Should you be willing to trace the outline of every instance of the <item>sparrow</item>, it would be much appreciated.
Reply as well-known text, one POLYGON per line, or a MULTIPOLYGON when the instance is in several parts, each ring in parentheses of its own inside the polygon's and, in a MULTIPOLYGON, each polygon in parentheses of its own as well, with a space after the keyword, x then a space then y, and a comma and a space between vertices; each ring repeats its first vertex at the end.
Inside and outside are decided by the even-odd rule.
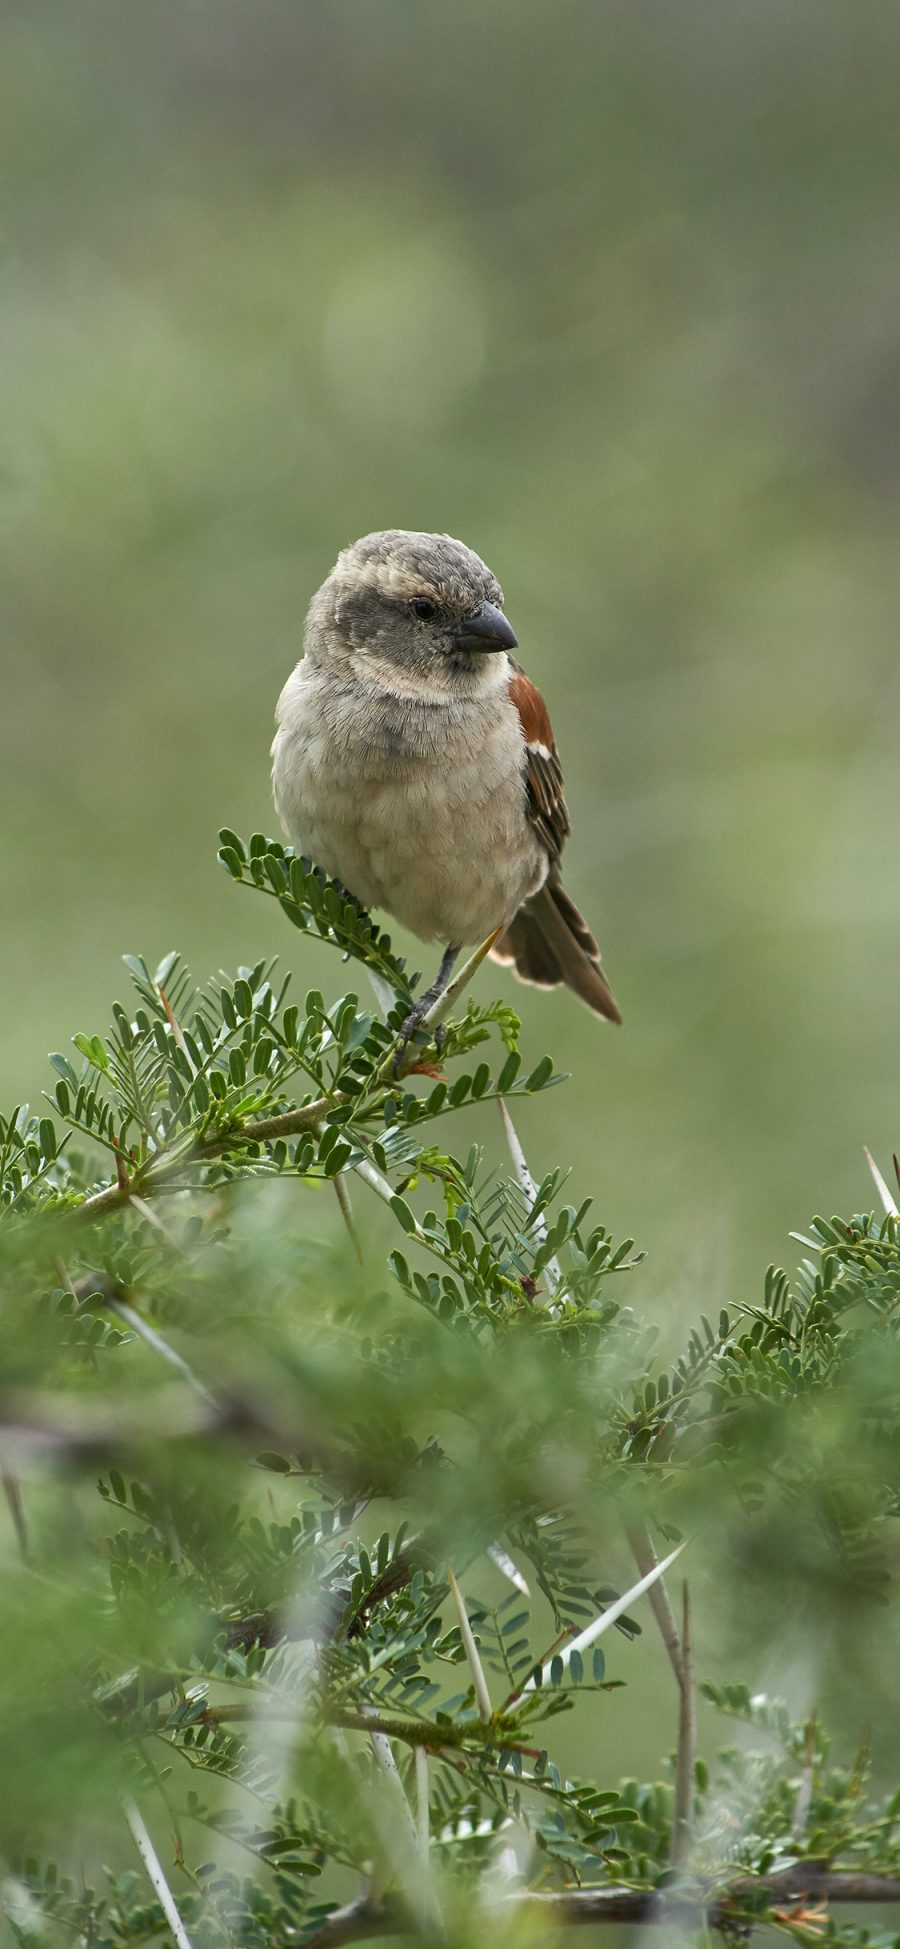
POLYGON ((570 829, 560 762, 546 705, 538 689, 509 653, 518 647, 499 583, 478 555, 460 541, 444 534, 389 529, 367 535, 345 549, 309 606, 303 655, 281 692, 272 755, 275 806, 291 843, 368 908, 382 908, 422 940, 440 942, 445 950, 438 975, 403 1025, 403 1043, 448 984, 460 949, 500 930, 490 952, 525 982, 549 989, 566 983, 594 1013, 618 1024, 622 1020, 590 929, 560 881, 560 857, 570 829))

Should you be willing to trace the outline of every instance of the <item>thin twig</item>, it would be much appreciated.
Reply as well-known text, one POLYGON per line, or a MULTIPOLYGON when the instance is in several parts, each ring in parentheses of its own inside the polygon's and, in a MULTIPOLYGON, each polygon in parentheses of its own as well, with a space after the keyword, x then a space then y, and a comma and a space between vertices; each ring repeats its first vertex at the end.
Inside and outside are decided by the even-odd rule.
MULTIPOLYGON (((334 1910, 312 1934, 303 1936, 303 1949, 338 1949, 341 1944, 403 1932, 404 1922, 402 1912, 395 1906, 390 1910, 385 1904, 377 1903, 367 1894, 334 1910)), ((288 1936, 287 1941, 291 1943, 299 1939, 288 1936)))
POLYGON ((163 1870, 139 1810, 133 1801, 127 1800, 122 1804, 125 1817, 146 1872, 163 1909, 169 1927, 179 1949, 193 1949, 163 1870))
MULTIPOLYGON (((497 1741, 507 1750, 535 1756, 538 1749, 520 1741, 515 1720, 496 1714, 492 1726, 494 1738, 485 1744, 474 1721, 437 1726, 432 1722, 396 1718, 366 1707, 358 1709, 337 1707, 324 1709, 323 1718, 328 1725, 393 1739, 414 1749, 422 1745, 430 1752, 497 1751, 497 1741)), ((288 1708, 276 1702, 257 1707, 242 1699, 223 1704, 207 1706, 202 1713, 201 1723, 212 1727, 267 1719, 276 1723, 290 1716, 288 1708)))
MULTIPOLYGON (((679 1686, 683 1684, 681 1649, 678 1631, 664 1579, 660 1579, 648 1589, 648 1599, 679 1686)), ((647 1528, 643 1523, 635 1522, 627 1526, 628 1539, 638 1567, 642 1575, 647 1575, 659 1562, 647 1528)))
POLYGON ((430 1844, 428 1756, 426 1748, 420 1746, 415 1749, 414 1760, 416 1791, 416 1816, 419 1845, 424 1871, 428 1869, 430 1844))
POLYGON ((340 1091, 331 1096, 322 1097, 292 1110, 247 1124, 200 1147, 203 1155, 211 1156, 233 1146, 239 1147, 244 1144, 274 1141, 316 1129, 330 1109, 344 1104, 347 1100, 340 1091))
POLYGON ((19 1479, 14 1471, 4 1470, 0 1476, 19 1550, 22 1558, 28 1560, 28 1537, 24 1503, 19 1479))
MULTIPOLYGON (((190 1147, 178 1158, 165 1160, 147 1170, 138 1181, 139 1192, 145 1198, 163 1191, 181 1189, 177 1180, 194 1164, 211 1160, 225 1151, 302 1134, 317 1127, 330 1109, 344 1101, 339 1092, 332 1097, 324 1097, 284 1113, 240 1126, 190 1147)), ((128 1203, 133 1196, 134 1185, 115 1184, 91 1195, 76 1208, 80 1214, 95 1217, 128 1203)))
POLYGON ((792 1840, 796 1843, 800 1843, 804 1834, 813 1796, 816 1717, 814 1713, 806 1729, 806 1744, 804 1760, 791 1829, 792 1840))
POLYGON ((681 1641, 681 1670, 680 1699, 671 1854, 671 1864, 676 1867, 683 1866, 690 1848, 695 1776, 696 1746, 696 1714, 689 1588, 686 1579, 683 1586, 683 1603, 681 1641))

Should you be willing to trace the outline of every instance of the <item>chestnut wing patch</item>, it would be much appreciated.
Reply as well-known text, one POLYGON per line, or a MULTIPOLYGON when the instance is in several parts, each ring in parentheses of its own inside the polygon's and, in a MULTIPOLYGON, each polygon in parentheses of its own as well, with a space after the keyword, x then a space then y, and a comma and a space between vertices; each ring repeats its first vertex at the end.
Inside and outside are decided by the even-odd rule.
POLYGON ((563 777, 548 711, 540 692, 522 671, 516 670, 509 687, 509 695, 519 714, 525 739, 527 764, 526 785, 530 821, 554 863, 558 862, 570 825, 564 794, 563 777))

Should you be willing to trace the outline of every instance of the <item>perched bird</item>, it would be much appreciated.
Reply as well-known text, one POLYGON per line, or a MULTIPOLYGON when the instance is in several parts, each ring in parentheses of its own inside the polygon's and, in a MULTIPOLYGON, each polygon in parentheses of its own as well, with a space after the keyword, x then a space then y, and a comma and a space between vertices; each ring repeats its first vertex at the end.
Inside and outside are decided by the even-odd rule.
POLYGON ((559 760, 546 706, 536 687, 509 654, 518 641, 503 611, 503 592, 485 563, 463 543, 445 535, 392 529, 368 535, 345 549, 309 607, 303 656, 281 692, 273 751, 275 805, 293 845, 351 891, 365 908, 383 908, 424 941, 439 941, 446 949, 439 974, 404 1026, 405 1038, 447 984, 461 947, 503 929, 491 952, 525 981, 546 988, 566 983, 597 1015, 621 1021, 592 933, 560 882, 559 857, 570 829, 559 760))

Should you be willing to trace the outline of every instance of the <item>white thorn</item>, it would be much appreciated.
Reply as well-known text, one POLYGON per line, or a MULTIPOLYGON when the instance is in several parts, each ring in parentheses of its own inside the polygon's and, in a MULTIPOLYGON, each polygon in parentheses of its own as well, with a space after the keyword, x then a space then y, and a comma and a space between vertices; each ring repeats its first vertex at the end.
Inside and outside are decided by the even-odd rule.
POLYGON ((176 1369, 203 1400, 215 1408, 219 1405, 211 1392, 195 1374, 186 1360, 130 1304, 114 1294, 103 1300, 106 1308, 117 1315, 160 1356, 176 1369))
POLYGON ((123 1806, 125 1817, 146 1872, 162 1907, 178 1949, 193 1949, 159 1860, 142 1817, 135 1803, 129 1799, 124 1801, 123 1806))
POLYGON ((497 1542, 487 1546, 486 1553, 490 1559, 513 1586, 527 1599, 531 1596, 530 1588, 524 1576, 508 1553, 497 1542))
MULTIPOLYGON (((499 1107, 509 1150, 520 1185, 528 1202, 533 1203, 537 1194, 537 1187, 528 1166, 522 1146, 505 1102, 501 1097, 499 1107)), ((549 1260, 545 1269, 550 1283, 555 1291, 561 1282, 562 1274, 558 1260, 554 1257, 549 1260)), ((531 1228, 540 1245, 546 1241, 547 1227, 543 1214, 539 1214, 531 1228)))
MULTIPOLYGON (((498 1103, 508 1145, 520 1185, 529 1202, 533 1202, 536 1196, 537 1187, 531 1174, 519 1139, 504 1099, 499 1097, 498 1103)), ((546 1228, 542 1216, 535 1222, 535 1230, 539 1232, 542 1238, 546 1236, 546 1228)))
POLYGON ((894 1216, 900 1216, 900 1211, 885 1180, 880 1171, 869 1148, 864 1144, 863 1148, 866 1161, 885 1213, 894 1216))
MULTIPOLYGON (((611 1627, 633 1602, 652 1586, 670 1567, 686 1547, 686 1543, 682 1543, 627 1591, 600 1614, 557 1654, 566 1670, 574 1652, 580 1653, 592 1644, 611 1627)), ((544 1682, 549 1681, 553 1659, 543 1667, 542 1678, 544 1682)), ((523 1692, 534 1689, 534 1678, 530 1677, 523 1687, 523 1692)))
POLYGON ((379 1731, 372 1731, 369 1736, 372 1750, 376 1762, 390 1784, 391 1791, 397 1801, 398 1807, 402 1807, 404 1818, 412 1837, 418 1846, 418 1832, 408 1800, 404 1791, 400 1774, 392 1752, 388 1736, 379 1731))
POLYGON ((343 1174, 339 1173, 331 1179, 337 1200, 357 1261, 362 1265, 364 1261, 362 1247, 354 1222, 349 1190, 343 1174))
MULTIPOLYGON (((390 1205, 396 1195, 390 1184, 367 1159, 362 1159, 350 1168, 386 1203, 390 1205)), ((415 1221, 412 1236, 424 1242, 425 1235, 417 1221, 415 1221)))
POLYGON ((386 1020, 388 1016, 396 1005, 397 998, 394 991, 386 980, 375 970, 368 968, 367 973, 374 992, 378 1009, 382 1019, 386 1020))
POLYGON ((490 1724, 493 1718, 493 1709, 482 1664, 475 1642, 463 1597, 451 1566, 447 1564, 447 1574, 450 1591, 458 1616, 461 1636, 473 1677, 476 1700, 482 1722, 490 1724))

